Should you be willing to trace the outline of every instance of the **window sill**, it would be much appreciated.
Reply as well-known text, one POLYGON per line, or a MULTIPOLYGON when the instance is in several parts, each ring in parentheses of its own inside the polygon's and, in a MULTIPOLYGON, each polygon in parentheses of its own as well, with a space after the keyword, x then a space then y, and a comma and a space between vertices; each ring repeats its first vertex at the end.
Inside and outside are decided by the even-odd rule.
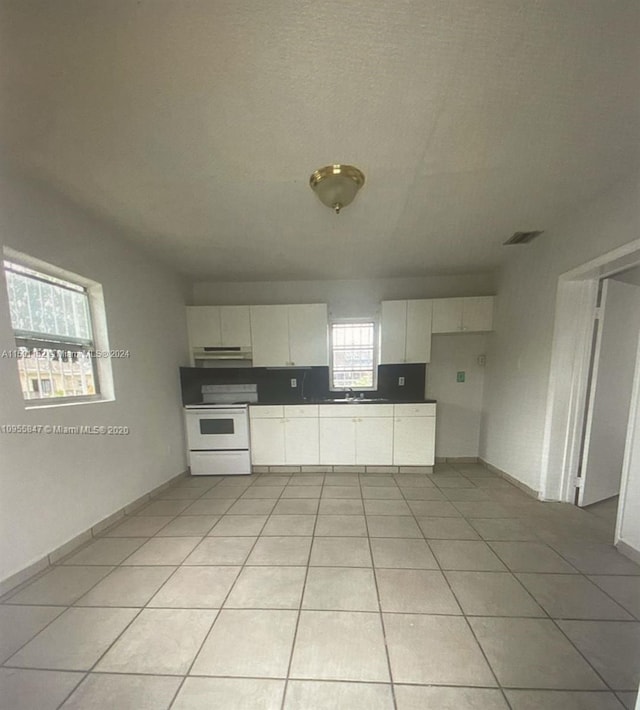
POLYGON ((115 401, 115 397, 97 396, 96 397, 86 398, 70 398, 63 401, 42 400, 38 401, 34 400, 25 400, 25 410, 35 410, 74 406, 81 405, 105 403, 115 401))

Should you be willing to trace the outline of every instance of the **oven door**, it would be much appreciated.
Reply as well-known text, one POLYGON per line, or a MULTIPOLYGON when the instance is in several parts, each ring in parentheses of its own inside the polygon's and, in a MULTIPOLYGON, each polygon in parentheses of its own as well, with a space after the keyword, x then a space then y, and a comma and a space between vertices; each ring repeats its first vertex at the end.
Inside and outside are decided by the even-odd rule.
POLYGON ((248 414, 246 407, 213 408, 191 409, 185 410, 188 450, 212 451, 219 450, 247 450, 249 446, 248 414))

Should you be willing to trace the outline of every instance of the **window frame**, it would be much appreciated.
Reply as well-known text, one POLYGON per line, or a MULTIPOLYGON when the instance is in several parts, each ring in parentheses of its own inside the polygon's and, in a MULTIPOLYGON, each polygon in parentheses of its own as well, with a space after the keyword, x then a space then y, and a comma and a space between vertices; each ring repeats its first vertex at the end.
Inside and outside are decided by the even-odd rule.
POLYGON ((346 392, 350 390, 354 392, 369 392, 377 390, 378 382, 379 346, 378 348, 379 328, 379 324, 377 319, 373 317, 350 317, 346 318, 332 318, 329 323, 329 369, 330 391, 339 392, 346 392), (372 386, 368 387, 338 387, 334 385, 334 325, 366 325, 373 325, 372 358, 372 386))
MULTIPOLYGON (((2 251, 3 261, 2 278, 7 299, 7 308, 11 309, 10 295, 6 275, 5 261, 35 272, 54 281, 59 280, 75 286, 84 291, 87 299, 88 315, 91 332, 91 347, 84 352, 109 351, 109 347, 102 284, 12 249, 5 246, 2 251)), ((20 384, 20 392, 26 409, 35 409, 111 401, 115 399, 113 388, 113 375, 110 359, 92 357, 91 361, 95 393, 83 395, 57 396, 53 394, 39 398, 25 398, 20 384)), ((22 346, 17 341, 26 339, 21 331, 14 329, 9 312, 9 321, 17 352, 22 346)), ((78 350, 78 343, 70 336, 65 350, 63 337, 57 336, 60 340, 60 351, 71 350, 78 350)), ((45 345, 42 350, 57 350, 45 345)), ((17 366, 16 373, 20 379, 20 371, 17 366)))

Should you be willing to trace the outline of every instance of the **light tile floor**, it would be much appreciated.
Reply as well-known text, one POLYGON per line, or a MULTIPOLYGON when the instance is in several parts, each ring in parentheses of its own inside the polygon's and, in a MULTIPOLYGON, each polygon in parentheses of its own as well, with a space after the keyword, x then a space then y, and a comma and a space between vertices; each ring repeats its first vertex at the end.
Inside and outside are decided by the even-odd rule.
POLYGON ((424 710, 612 710, 633 707, 640 678, 640 568, 612 548, 614 503, 584 511, 569 505, 539 503, 479 465, 438 465, 434 474, 262 474, 249 477, 195 477, 184 480, 0 602, 0 709, 5 710, 210 710, 424 710))

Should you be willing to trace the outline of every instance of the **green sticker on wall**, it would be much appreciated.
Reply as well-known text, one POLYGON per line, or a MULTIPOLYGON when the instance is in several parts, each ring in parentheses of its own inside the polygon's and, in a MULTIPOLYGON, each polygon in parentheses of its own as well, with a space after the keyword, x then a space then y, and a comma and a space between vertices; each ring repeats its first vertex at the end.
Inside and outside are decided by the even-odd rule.
POLYGON ((465 381, 465 371, 458 371, 457 374, 457 382, 460 383, 464 383, 465 381))

